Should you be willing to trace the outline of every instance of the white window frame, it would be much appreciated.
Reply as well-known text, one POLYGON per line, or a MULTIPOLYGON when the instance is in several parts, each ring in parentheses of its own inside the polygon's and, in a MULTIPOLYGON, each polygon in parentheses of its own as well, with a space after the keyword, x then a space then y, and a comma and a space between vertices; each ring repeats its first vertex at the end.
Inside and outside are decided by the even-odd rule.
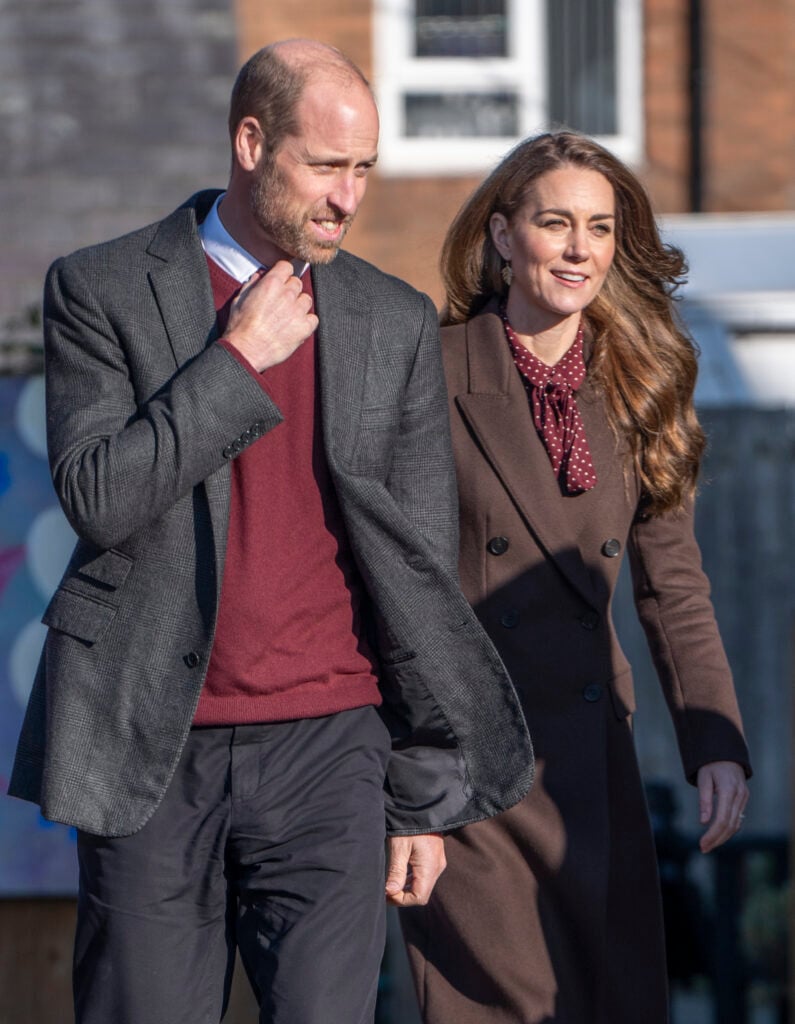
MULTIPOLYGON (((413 56, 414 0, 374 0, 373 27, 374 82, 381 119, 381 138, 378 166, 380 173, 397 176, 460 175, 480 173, 493 167, 519 140, 546 128, 546 22, 544 0, 507 0, 509 54, 504 58, 417 58, 413 56), (520 134, 514 138, 500 137, 451 138, 409 137, 403 135, 403 101, 406 94, 413 91, 441 93, 476 93, 507 92, 518 96, 520 134)), ((616 13, 617 133, 596 138, 614 154, 631 164, 639 164, 643 152, 642 25, 642 0, 617 0, 616 13)))

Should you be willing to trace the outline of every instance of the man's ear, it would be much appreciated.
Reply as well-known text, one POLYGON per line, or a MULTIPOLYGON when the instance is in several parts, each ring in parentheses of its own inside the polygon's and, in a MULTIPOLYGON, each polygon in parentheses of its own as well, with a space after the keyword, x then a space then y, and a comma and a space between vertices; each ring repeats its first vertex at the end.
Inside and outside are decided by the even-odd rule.
POLYGON ((258 121, 254 116, 247 116, 239 122, 234 139, 234 153, 236 162, 242 170, 249 172, 253 171, 259 162, 264 150, 264 137, 258 121))

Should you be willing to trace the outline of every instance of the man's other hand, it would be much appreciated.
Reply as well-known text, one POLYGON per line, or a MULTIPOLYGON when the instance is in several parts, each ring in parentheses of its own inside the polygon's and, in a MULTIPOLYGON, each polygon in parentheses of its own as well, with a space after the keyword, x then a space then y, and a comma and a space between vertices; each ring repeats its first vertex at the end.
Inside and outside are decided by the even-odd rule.
POLYGON ((388 841, 388 861, 385 891, 388 902, 402 908, 427 904, 436 881, 446 866, 443 837, 435 834, 390 837, 388 841))

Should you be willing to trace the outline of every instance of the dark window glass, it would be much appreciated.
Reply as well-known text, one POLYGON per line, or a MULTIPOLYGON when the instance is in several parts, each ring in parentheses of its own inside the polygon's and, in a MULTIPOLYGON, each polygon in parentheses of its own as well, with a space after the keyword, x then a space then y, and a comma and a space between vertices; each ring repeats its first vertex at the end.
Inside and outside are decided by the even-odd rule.
POLYGON ((501 93, 411 93, 404 96, 405 133, 406 137, 513 137, 519 134, 518 99, 515 94, 501 93))
POLYGON ((546 9, 548 33, 548 117, 551 124, 562 125, 594 135, 617 133, 616 96, 616 0, 547 0, 546 9))
POLYGON ((420 57, 503 57, 508 56, 506 0, 415 0, 415 56, 420 57))

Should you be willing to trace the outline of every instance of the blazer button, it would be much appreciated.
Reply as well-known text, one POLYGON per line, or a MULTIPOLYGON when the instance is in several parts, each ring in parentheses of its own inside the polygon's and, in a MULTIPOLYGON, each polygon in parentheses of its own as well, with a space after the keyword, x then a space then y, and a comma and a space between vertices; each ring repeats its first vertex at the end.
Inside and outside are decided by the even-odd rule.
POLYGON ((607 557, 613 558, 619 555, 621 550, 621 544, 619 540, 614 538, 611 538, 604 542, 602 549, 602 553, 607 557))
POLYGON ((232 446, 227 446, 223 449, 222 454, 225 459, 229 459, 233 457, 236 453, 232 446))
POLYGON ((588 702, 597 702, 601 699, 603 692, 603 687, 599 684, 594 683, 586 686, 583 690, 583 697, 588 702))
POLYGON ((588 630, 594 630, 599 623, 599 613, 592 609, 584 614, 579 620, 582 627, 588 630))
POLYGON ((513 629, 519 624, 520 618, 518 610, 514 609, 507 609, 500 617, 500 624, 507 629, 513 629))
POLYGON ((509 540, 503 536, 495 536, 488 541, 486 546, 488 551, 493 555, 499 556, 505 553, 509 547, 509 540))
POLYGON ((201 659, 200 655, 196 651, 191 651, 184 656, 184 660, 186 664, 189 668, 193 668, 197 667, 200 663, 201 659))

